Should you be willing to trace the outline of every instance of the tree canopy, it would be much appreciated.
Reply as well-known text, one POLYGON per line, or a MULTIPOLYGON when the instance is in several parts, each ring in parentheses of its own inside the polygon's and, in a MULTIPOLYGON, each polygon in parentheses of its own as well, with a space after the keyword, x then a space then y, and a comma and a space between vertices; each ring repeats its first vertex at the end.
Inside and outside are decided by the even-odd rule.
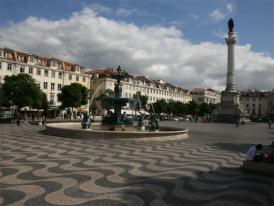
POLYGON ((137 100, 137 109, 146 109, 146 107, 148 100, 148 96, 144 95, 141 95, 141 92, 135 92, 137 93, 133 95, 133 98, 136 102, 137 100))
POLYGON ((0 107, 4 106, 8 106, 8 102, 4 96, 4 93, 2 88, 0 84, 0 107))
POLYGON ((61 103, 63 108, 74 107, 79 107, 83 105, 87 104, 88 96, 87 88, 84 86, 78 83, 72 83, 72 84, 64 86, 61 91, 62 92, 58 94, 58 98, 61 103))
POLYGON ((114 97, 114 91, 110 89, 108 89, 104 90, 97 98, 97 101, 100 101, 101 107, 107 110, 112 109, 114 105, 113 106, 112 102, 108 101, 104 101, 104 98, 109 97, 114 97))
POLYGON ((156 113, 161 114, 161 113, 177 115, 186 115, 186 114, 190 115, 194 115, 198 114, 201 116, 203 116, 207 114, 211 114, 215 108, 216 106, 217 105, 204 103, 200 104, 200 105, 193 101, 191 101, 188 103, 183 103, 179 101, 175 101, 171 100, 167 101, 163 99, 160 99, 153 103, 153 106, 156 113))
POLYGON ((162 113, 167 113, 167 110, 168 104, 164 99, 160 99, 153 103, 153 106, 155 113, 161 114, 162 113))
POLYGON ((6 76, 4 80, 4 84, 2 86, 2 94, 5 100, 15 105, 19 108, 25 107, 28 106, 34 108, 38 108, 42 103, 42 92, 38 86, 36 85, 35 81, 30 75, 26 74, 20 74, 18 75, 6 76))
POLYGON ((194 101, 190 101, 187 105, 188 109, 188 113, 192 115, 196 115, 198 111, 199 107, 199 105, 194 101))

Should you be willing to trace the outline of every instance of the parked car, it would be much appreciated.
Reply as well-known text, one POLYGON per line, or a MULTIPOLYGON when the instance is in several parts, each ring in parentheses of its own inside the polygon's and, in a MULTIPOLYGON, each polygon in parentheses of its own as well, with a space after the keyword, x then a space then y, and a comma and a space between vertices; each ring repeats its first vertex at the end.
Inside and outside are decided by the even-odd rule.
POLYGON ((174 122, 175 121, 179 121, 179 117, 173 117, 174 122))
POLYGON ((14 116, 13 112, 9 111, 1 111, 0 116, 0 123, 11 123, 13 121, 14 117, 14 116))

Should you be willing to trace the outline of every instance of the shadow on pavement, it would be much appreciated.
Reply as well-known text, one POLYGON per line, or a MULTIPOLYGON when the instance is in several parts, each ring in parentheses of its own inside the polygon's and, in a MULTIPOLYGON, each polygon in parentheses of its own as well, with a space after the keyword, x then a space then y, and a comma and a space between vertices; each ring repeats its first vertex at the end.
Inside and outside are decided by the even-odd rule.
POLYGON ((237 143, 239 144, 231 143, 213 143, 212 145, 213 147, 217 147, 218 149, 227 150, 231 151, 236 152, 246 153, 251 146, 255 144, 260 144, 256 142, 253 144, 241 144, 237 143))
POLYGON ((162 175, 158 174, 152 177, 142 177, 144 176, 129 178, 129 182, 128 189, 122 191, 122 200, 128 205, 179 205, 177 206, 186 205, 192 206, 203 205, 251 205, 272 205, 273 201, 272 192, 272 183, 271 178, 257 175, 244 173, 240 168, 220 168, 206 172, 198 171, 191 167, 183 169, 187 176, 178 175, 178 170, 171 171, 162 175))

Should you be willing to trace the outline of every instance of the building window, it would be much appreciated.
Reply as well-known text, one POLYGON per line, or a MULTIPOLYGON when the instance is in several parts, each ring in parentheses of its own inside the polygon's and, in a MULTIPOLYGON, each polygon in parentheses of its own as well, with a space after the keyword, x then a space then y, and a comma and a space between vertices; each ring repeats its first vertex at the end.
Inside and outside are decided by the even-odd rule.
POLYGON ((46 82, 44 82, 44 87, 42 88, 47 89, 48 85, 48 83, 46 82))
POLYGON ((86 79, 83 75, 82 80, 84 83, 86 80, 86 79))
POLYGON ((69 80, 72 80, 72 74, 69 74, 69 80))
POLYGON ((55 71, 51 71, 51 77, 54 78, 55 78, 55 71))
POLYGON ((62 72, 59 72, 58 77, 60 80, 62 77, 62 72))
POLYGON ((79 81, 79 76, 76 76, 76 81, 79 81))
POLYGON ((37 68, 36 74, 40 76, 41 74, 41 69, 37 68))
POLYGON ((44 72, 44 76, 48 76, 48 72, 49 74, 48 70, 45 70, 44 72))
POLYGON ((54 90, 55 84, 53 83, 51 83, 51 90, 54 90))
POLYGON ((54 94, 50 94, 50 104, 54 104, 54 94))
POLYGON ((31 67, 29 67, 29 74, 33 74, 33 68, 31 67))
POLYGON ((20 67, 20 73, 24 73, 25 71, 24 67, 20 67))
POLYGON ((62 87, 62 85, 60 84, 58 84, 58 91, 61 91, 62 87))
POLYGON ((11 71, 12 69, 12 64, 8 64, 7 70, 11 71))
POLYGON ((51 64, 51 66, 56 67, 56 64, 58 64, 54 61, 52 61, 51 64))
POLYGON ((29 57, 30 62, 33 62, 34 60, 34 58, 33 57, 29 57))

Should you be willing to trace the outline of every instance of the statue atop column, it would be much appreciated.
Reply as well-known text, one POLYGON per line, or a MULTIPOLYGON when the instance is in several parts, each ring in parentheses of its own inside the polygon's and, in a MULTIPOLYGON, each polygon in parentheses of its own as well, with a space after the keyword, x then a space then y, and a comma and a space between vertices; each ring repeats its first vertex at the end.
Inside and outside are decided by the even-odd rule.
POLYGON ((232 18, 230 18, 228 22, 228 26, 229 32, 233 32, 234 24, 234 22, 232 18))

